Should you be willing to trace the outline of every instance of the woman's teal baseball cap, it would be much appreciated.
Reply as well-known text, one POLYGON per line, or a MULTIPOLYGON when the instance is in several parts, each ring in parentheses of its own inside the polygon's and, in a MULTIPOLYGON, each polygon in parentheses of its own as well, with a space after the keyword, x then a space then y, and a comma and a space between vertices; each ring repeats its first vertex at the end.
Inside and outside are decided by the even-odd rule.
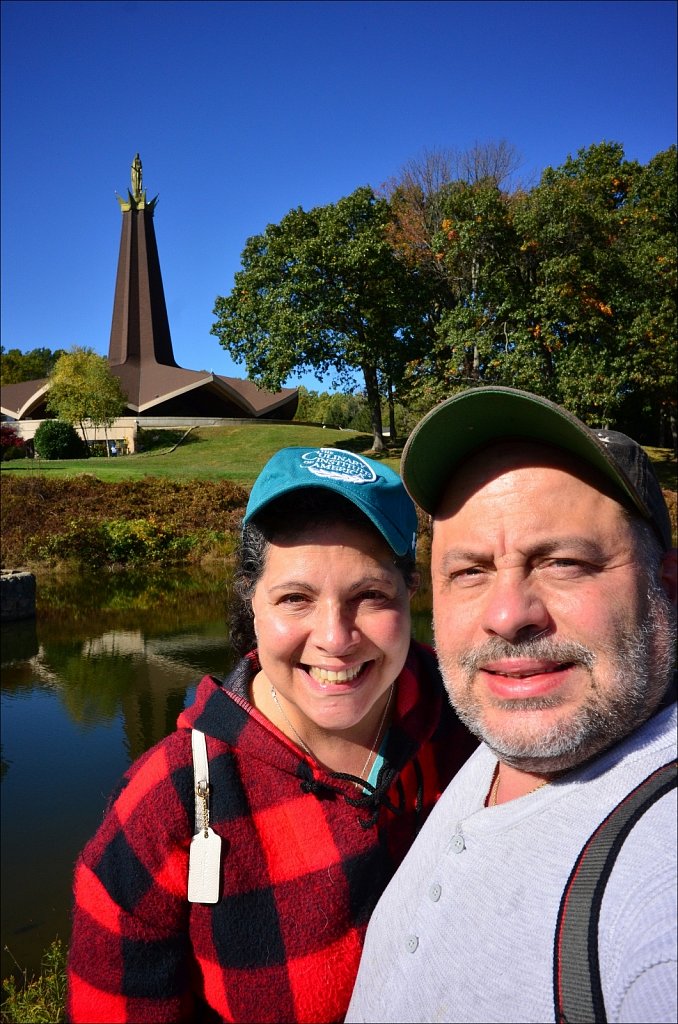
POLYGON ((279 450, 266 464, 253 485, 243 520, 243 526, 255 518, 258 513, 282 496, 301 489, 314 488, 335 492, 355 505, 379 531, 397 556, 414 555, 416 550, 417 516, 415 505, 407 493, 398 474, 385 465, 352 452, 331 448, 290 447, 279 450))

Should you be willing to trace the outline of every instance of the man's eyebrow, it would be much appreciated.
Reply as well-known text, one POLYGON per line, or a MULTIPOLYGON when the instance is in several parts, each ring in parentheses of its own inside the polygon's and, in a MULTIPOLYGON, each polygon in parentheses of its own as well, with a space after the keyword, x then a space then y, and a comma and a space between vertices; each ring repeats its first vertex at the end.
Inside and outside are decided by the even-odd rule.
POLYGON ((595 539, 578 535, 564 535, 559 537, 552 537, 538 543, 528 550, 530 556, 546 556, 559 554, 564 556, 575 555, 594 561, 604 560, 606 553, 606 548, 595 539))
MULTIPOLYGON (((605 550, 598 542, 592 539, 576 535, 565 535, 548 538, 525 546, 522 550, 525 558, 546 557, 556 555, 563 557, 578 557, 585 558, 594 562, 603 561, 605 557, 605 550)), ((447 549, 441 559, 440 568, 444 572, 456 565, 478 564, 483 565, 493 564, 495 560, 491 548, 473 548, 460 546, 447 549)))
POLYGON ((456 547, 447 549, 441 559, 440 565, 443 571, 454 564, 465 564, 476 563, 485 564, 493 561, 493 556, 489 551, 484 553, 477 549, 456 547))

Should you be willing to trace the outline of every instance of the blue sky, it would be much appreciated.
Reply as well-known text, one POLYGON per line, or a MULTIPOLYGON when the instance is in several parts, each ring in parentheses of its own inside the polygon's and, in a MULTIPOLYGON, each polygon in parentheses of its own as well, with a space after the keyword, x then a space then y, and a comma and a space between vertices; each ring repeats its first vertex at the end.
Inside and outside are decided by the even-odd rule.
MULTIPOLYGON (((155 225, 176 360, 183 367, 245 377, 245 366, 233 363, 210 332, 215 296, 229 294, 246 240, 297 207, 332 203, 365 183, 376 188, 426 151, 505 139, 522 155, 521 179, 535 184, 545 166, 558 165, 579 149, 605 140, 623 143, 627 157, 644 162, 676 141, 676 4, 672 2, 558 2, 445 2, 399 0, 200 2, 2 0, 2 342, 6 348, 90 346, 107 354, 121 218, 114 193, 127 192, 133 155, 140 151, 148 197, 159 194, 155 225)), ((288 381, 317 389, 327 387, 308 376, 288 381)))

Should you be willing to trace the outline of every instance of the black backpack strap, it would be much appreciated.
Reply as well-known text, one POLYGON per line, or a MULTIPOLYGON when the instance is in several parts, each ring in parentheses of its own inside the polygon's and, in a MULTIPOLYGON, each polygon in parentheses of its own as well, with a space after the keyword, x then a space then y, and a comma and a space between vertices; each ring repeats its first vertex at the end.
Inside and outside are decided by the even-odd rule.
POLYGON ((604 890, 621 847, 637 821, 655 802, 677 785, 677 764, 675 760, 652 772, 614 808, 588 839, 579 855, 562 895, 556 928, 553 959, 555 1020, 560 1024, 590 1024, 607 1021, 600 977, 598 950, 598 925, 604 890))

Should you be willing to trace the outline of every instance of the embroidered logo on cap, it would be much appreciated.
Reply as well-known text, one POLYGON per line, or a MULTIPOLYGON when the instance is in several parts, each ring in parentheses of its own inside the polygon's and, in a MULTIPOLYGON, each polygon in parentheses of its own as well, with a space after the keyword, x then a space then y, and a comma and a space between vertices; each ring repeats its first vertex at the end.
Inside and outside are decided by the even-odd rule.
POLYGON ((333 479, 354 484, 364 484, 373 482, 377 479, 377 475, 371 466, 359 456, 344 451, 333 449, 319 449, 302 455, 302 466, 307 469, 315 476, 333 479))

